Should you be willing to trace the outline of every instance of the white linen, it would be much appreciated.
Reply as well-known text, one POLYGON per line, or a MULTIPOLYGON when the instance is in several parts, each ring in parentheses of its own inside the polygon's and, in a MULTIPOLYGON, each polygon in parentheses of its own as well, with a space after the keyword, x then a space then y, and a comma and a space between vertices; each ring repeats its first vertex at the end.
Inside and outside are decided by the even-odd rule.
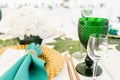
POLYGON ((103 59, 102 63, 104 67, 111 77, 112 78, 114 79, 112 80, 120 80, 120 61, 119 63, 120 59, 120 52, 116 51, 112 52, 112 50, 110 55, 108 55, 108 56, 104 61, 103 59))
MULTIPOLYGON (((62 71, 52 80, 70 80, 68 72, 66 62, 65 64, 62 71)), ((102 65, 99 65, 102 67, 103 71, 103 72, 98 78, 97 76, 97 80, 113 80, 110 76, 109 74, 108 76, 108 74, 105 69, 104 69, 102 65)), ((82 75, 78 73, 80 80, 93 80, 93 78, 91 77, 87 77, 82 75)), ((75 66, 79 63, 81 62, 79 61, 74 58, 73 57, 73 61, 75 66)), ((74 73, 72 69, 72 67, 70 67, 72 71, 73 77, 73 80, 76 80, 75 75, 73 73, 74 73)))
POLYGON ((25 55, 25 50, 18 50, 12 49, 8 49, 3 53, 2 54, 0 57, 0 76, 3 74, 14 64, 24 55, 25 55))

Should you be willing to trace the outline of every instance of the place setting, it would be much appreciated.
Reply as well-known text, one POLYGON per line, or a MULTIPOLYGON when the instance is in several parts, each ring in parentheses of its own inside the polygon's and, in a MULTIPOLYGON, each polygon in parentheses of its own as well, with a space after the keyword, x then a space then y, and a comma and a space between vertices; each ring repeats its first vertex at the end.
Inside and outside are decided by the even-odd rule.
MULTIPOLYGON (((67 7, 64 11, 60 11, 55 13, 54 9, 50 8, 50 10, 46 10, 45 12, 40 9, 40 8, 28 6, 25 5, 16 10, 16 12, 12 15, 13 16, 7 15, 11 17, 9 20, 9 31, 5 32, 0 31, 0 80, 22 80, 20 79, 29 80, 115 80, 119 79, 119 69, 120 65, 118 64, 120 59, 119 60, 120 54, 120 40, 119 42, 120 34, 119 23, 111 23, 111 21, 107 18, 102 17, 92 16, 93 14, 94 6, 89 5, 88 7, 82 8, 81 17, 77 17, 75 21, 79 21, 74 23, 74 25, 73 25, 71 20, 70 13, 67 17, 64 12, 65 11, 69 13, 69 9, 71 10, 73 9, 67 7), (56 18, 54 19, 52 21, 52 18, 56 18), (88 10, 86 9, 89 8, 88 10)), ((0 10, 0 19, 2 23, 4 19, 5 18, 3 14, 2 10, 0 10)))
POLYGON ((112 54, 112 51, 114 56, 115 52, 117 52, 119 54, 119 46, 116 45, 117 44, 119 45, 119 39, 115 39, 108 36, 108 31, 110 26, 109 25, 109 20, 105 18, 89 17, 82 17, 84 18, 79 18, 78 27, 78 34, 79 40, 72 40, 71 38, 67 38, 65 37, 64 39, 56 38, 54 42, 48 43, 46 44, 50 45, 54 45, 54 47, 53 48, 61 52, 65 52, 68 51, 68 52, 73 58, 78 60, 74 60, 74 65, 76 70, 79 75, 80 78, 85 80, 92 79, 93 73, 94 75, 94 78, 96 78, 95 76, 97 76, 98 80, 103 80, 107 79, 109 80, 113 80, 113 75, 112 77, 108 69, 106 69, 108 65, 103 65, 109 61, 110 63, 109 56, 112 58, 111 52, 112 54), (98 61, 98 63, 97 67, 95 71, 97 70, 97 73, 93 72, 95 68, 93 64, 94 61, 93 60, 97 61, 98 61), (60 49, 60 45, 64 45, 65 44, 70 46, 64 46, 61 48, 60 49), (91 58, 90 56, 95 56, 94 57, 92 57, 92 61, 90 58, 91 58), (93 51, 91 50, 96 49, 93 51), (93 39, 90 38, 94 37, 93 38, 93 39), (68 41, 70 43, 67 43, 68 41), (100 51, 103 50, 103 52, 100 51), (80 57, 81 57, 82 57, 81 60, 80 57), (85 55, 80 55, 83 54, 85 55), (83 61, 82 58, 84 59, 83 61), (117 46, 118 48, 116 48, 117 46), (97 52, 98 50, 98 54, 97 52), (96 55, 95 53, 96 51, 96 55), (98 41, 95 41, 96 40, 98 41))
MULTIPOLYGON (((54 34, 56 34, 52 32, 55 31, 54 28, 51 28, 46 25, 43 24, 45 24, 43 21, 39 20, 36 18, 34 18, 34 13, 29 16, 28 13, 32 10, 29 10, 24 13, 23 14, 21 10, 29 9, 27 8, 23 9, 17 11, 20 13, 16 14, 17 18, 20 17, 16 22, 15 18, 16 20, 16 16, 11 23, 12 28, 7 32, 2 33, 0 36, 0 64, 1 66, 0 71, 1 71, 0 75, 0 79, 5 80, 19 80, 23 79, 28 80, 38 80, 36 79, 45 80, 51 80, 57 76, 62 70, 64 65, 64 59, 60 52, 56 50, 43 45, 41 45, 44 39, 45 38, 49 37, 54 34), (34 29, 38 26, 37 25, 41 26, 35 22, 40 21, 42 27, 39 29, 34 29), (22 24, 21 24, 21 20, 22 21, 26 22, 22 24), (35 23, 32 26, 31 24, 30 26, 31 22, 35 23), (27 20, 31 18, 32 18, 31 20, 27 20), (40 32, 42 33, 38 34, 40 30, 40 32), (15 26, 18 25, 20 25, 17 27, 15 26), (54 31, 50 31, 50 29, 52 30, 54 31), (11 76, 8 75, 11 74, 11 76), (49 28, 49 32, 48 30, 49 28), (22 16, 23 15, 25 16, 22 16), (35 20, 37 21, 34 21, 35 20), (33 26, 35 27, 32 27, 33 26), (43 27, 45 28, 42 28, 43 27)), ((4 17, 3 15, 2 17, 4 17)))
MULTIPOLYGON (((31 40, 27 40, 31 42, 26 44, 26 40, 24 41, 20 41, 23 43, 21 44, 18 42, 14 39, 11 39, 10 41, 10 39, 2 41, 1 42, 5 44, 1 44, 0 53, 1 54, 0 58, 0 62, 1 68, 0 67, 1 72, 1 76, 0 78, 4 80, 9 79, 13 80, 15 76, 15 74, 21 75, 22 75, 21 71, 25 71, 24 74, 28 75, 31 73, 31 76, 37 77, 37 76, 45 74, 46 76, 46 78, 44 79, 45 75, 43 78, 44 80, 50 80, 57 76, 62 69, 64 65, 64 60, 61 54, 57 51, 51 48, 44 46, 40 46, 39 42, 37 42, 38 41, 38 38, 36 38, 37 40, 36 42, 34 38, 34 40, 30 41, 31 40), (32 57, 31 58, 33 59, 27 59, 27 56, 32 56, 36 57, 38 61, 36 61, 36 59, 32 57), (37 70, 38 68, 38 72, 36 74, 32 74, 32 69, 33 71, 33 72, 37 70), (35 49, 42 52, 39 52, 38 54, 42 54, 41 55, 37 55, 37 53, 37 51, 35 51, 35 49), (9 74, 14 74, 13 76, 11 75, 12 77, 13 78, 8 78, 9 76, 9 74), (40 65, 41 67, 41 69, 45 71, 39 71, 40 65), (30 47, 30 50, 27 51, 27 49, 29 49, 30 47), (24 69, 24 68, 29 68, 25 70, 24 69), (15 44, 15 42, 14 41, 15 41, 16 41, 17 44, 15 44), (13 45, 11 42, 14 42, 13 45), (32 43, 33 41, 35 43, 32 43), (7 44, 8 42, 9 44, 9 45, 7 44), (21 67, 24 66, 23 68, 21 67), (18 70, 21 69, 20 71, 18 70), (27 60, 27 64, 26 62, 27 60), (11 71, 12 69, 12 73, 11 71), (46 70, 46 74, 45 72, 46 70), (39 74, 40 72, 41 74, 39 74), (39 75, 37 75, 38 73, 39 75), (36 49, 37 48, 39 49, 36 49), (42 50, 39 50, 40 49, 42 50)), ((20 76, 19 76, 15 78, 17 79, 18 80, 20 76)), ((30 75, 28 78, 28 80, 29 80, 30 75)), ((23 78, 25 77, 24 75, 23 78)), ((39 40, 41 40, 40 38, 39 40)))

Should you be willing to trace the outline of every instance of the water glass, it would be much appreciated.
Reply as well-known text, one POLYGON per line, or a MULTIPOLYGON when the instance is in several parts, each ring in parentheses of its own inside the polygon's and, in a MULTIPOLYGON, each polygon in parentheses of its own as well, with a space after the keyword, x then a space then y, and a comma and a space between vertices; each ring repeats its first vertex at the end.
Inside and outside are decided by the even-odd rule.
POLYGON ((90 35, 90 37, 88 41, 87 49, 88 55, 94 62, 93 71, 93 80, 96 80, 97 72, 98 68, 97 70, 97 65, 99 61, 106 57, 108 52, 107 53, 108 45, 108 39, 107 35, 103 34, 94 34, 90 35))

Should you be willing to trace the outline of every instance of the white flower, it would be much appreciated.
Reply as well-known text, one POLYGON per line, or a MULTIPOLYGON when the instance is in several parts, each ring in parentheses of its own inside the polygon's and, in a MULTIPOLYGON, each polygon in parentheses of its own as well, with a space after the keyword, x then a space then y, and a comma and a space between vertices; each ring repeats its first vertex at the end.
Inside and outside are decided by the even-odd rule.
POLYGON ((55 28, 52 26, 50 22, 47 22, 47 18, 42 15, 41 14, 39 11, 39 9, 32 7, 23 7, 19 9, 18 10, 18 11, 16 15, 15 17, 14 15, 13 21, 12 19, 11 26, 12 28, 10 33, 15 36, 22 38, 23 38, 25 34, 28 36, 32 35, 30 34, 34 35, 38 35, 42 38, 48 37, 56 32, 55 28))

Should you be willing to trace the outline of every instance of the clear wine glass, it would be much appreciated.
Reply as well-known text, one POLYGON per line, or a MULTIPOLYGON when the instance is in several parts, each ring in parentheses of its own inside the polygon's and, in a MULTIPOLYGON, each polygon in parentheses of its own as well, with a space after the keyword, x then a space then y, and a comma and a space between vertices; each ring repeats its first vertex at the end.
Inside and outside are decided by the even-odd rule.
POLYGON ((105 56, 106 58, 106 56, 108 52, 107 53, 108 45, 108 39, 107 35, 103 34, 94 34, 90 35, 88 42, 87 48, 88 56, 94 61, 93 72, 93 80, 96 80, 97 79, 96 75, 97 77, 97 71, 98 69, 97 68, 98 62, 104 58, 105 56))
POLYGON ((81 16, 84 17, 92 17, 94 14, 96 10, 95 11, 96 6, 94 5, 96 5, 96 1, 90 0, 88 0, 82 3, 84 4, 81 6, 81 16))
POLYGON ((93 6, 85 5, 87 6, 83 6, 81 10, 81 16, 84 17, 89 17, 93 15, 93 6))

